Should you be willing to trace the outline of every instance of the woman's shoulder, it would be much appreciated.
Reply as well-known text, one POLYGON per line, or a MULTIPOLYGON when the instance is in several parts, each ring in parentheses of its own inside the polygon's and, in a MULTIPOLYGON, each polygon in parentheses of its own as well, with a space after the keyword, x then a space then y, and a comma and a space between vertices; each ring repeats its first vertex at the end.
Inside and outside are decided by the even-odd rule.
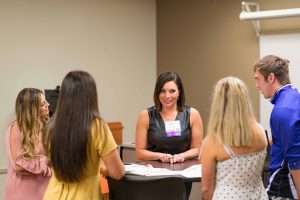
POLYGON ((144 110, 151 111, 156 111, 158 109, 154 106, 152 106, 146 109, 144 110))
POLYGON ((92 123, 92 133, 102 133, 104 132, 105 134, 107 127, 108 129, 108 125, 103 119, 99 118, 95 118, 92 123))
POLYGON ((254 144, 258 144, 260 146, 265 147, 267 144, 267 140, 266 136, 265 131, 262 125, 257 122, 255 123, 254 124, 253 132, 254 136, 254 144))
POLYGON ((139 125, 143 125, 143 126, 148 124, 149 122, 149 110, 147 109, 143 110, 139 115, 137 121, 138 126, 139 125))
POLYGON ((148 108, 142 112, 144 115, 153 116, 153 117, 157 116, 158 112, 159 114, 159 109, 158 109, 154 106, 148 108))
POLYGON ((145 109, 142 111, 141 112, 138 117, 139 119, 143 118, 144 120, 144 118, 149 116, 150 110, 149 109, 145 109))
POLYGON ((212 135, 208 135, 203 139, 202 146, 202 150, 200 151, 205 151, 202 154, 202 156, 205 156, 206 154, 210 154, 210 155, 215 157, 215 158, 219 157, 224 154, 224 146, 216 136, 212 135))
POLYGON ((198 110, 196 108, 190 107, 186 107, 189 108, 191 114, 195 114, 199 115, 200 114, 198 110))
POLYGON ((150 113, 155 113, 157 109, 155 108, 157 107, 154 106, 147 108, 141 111, 140 115, 139 113, 139 118, 144 117, 150 115, 152 114, 150 113))
POLYGON ((13 121, 9 124, 9 127, 19 127, 17 120, 15 120, 13 121))
POLYGON ((183 106, 182 110, 184 111, 182 112, 188 112, 192 115, 200 115, 199 111, 195 108, 193 107, 187 106, 183 106))
POLYGON ((220 139, 216 138, 218 137, 214 135, 206 135, 203 140, 203 143, 205 143, 209 145, 220 145, 221 143, 220 139))
POLYGON ((192 107, 189 107, 190 117, 191 121, 197 120, 198 121, 202 121, 201 118, 201 116, 198 110, 192 107))
POLYGON ((20 129, 18 124, 17 121, 13 121, 9 126, 7 131, 12 132, 14 134, 20 134, 20 129))

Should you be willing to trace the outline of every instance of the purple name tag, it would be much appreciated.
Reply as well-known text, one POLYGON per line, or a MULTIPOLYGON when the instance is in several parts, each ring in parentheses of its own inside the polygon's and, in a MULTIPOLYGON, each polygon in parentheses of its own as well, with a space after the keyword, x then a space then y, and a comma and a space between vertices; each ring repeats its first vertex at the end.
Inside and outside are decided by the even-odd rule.
POLYGON ((167 134, 167 138, 168 137, 180 136, 182 134, 178 131, 172 131, 174 132, 169 132, 165 133, 167 134))
POLYGON ((181 132, 180 121, 178 120, 174 121, 165 122, 165 126, 167 138, 168 137, 181 136, 181 132))

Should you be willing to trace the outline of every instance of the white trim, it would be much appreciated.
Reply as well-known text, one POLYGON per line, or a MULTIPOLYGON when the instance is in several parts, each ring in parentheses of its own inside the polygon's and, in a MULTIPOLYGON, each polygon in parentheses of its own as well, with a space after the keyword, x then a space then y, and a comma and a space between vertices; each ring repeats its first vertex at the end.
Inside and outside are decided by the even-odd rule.
POLYGON ((268 19, 279 18, 298 17, 300 16, 300 8, 294 8, 290 9, 273 10, 265 11, 258 11, 254 12, 242 11, 240 14, 240 19, 244 21, 251 20, 259 20, 268 19))
POLYGON ((239 16, 240 20, 245 21, 250 20, 255 30, 258 37, 260 36, 260 20, 278 18, 298 17, 300 17, 300 8, 282 9, 278 10, 260 11, 260 8, 259 3, 251 2, 243 2, 245 1, 241 2, 242 6, 242 10, 239 16), (251 10, 251 7, 255 7, 256 10, 254 11, 251 10))
POLYGON ((289 172, 288 176, 290 185, 290 188, 294 198, 297 199, 298 199, 297 195, 297 191, 294 184, 291 174, 289 172))

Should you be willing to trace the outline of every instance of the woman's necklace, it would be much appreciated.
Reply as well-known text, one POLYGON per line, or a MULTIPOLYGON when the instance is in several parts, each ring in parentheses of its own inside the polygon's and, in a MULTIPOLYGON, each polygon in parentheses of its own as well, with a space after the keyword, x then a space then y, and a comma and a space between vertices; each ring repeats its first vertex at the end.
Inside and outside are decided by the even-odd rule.
POLYGON ((161 111, 160 113, 164 121, 174 121, 176 119, 178 111, 176 110, 177 111, 173 111, 167 112, 161 111))

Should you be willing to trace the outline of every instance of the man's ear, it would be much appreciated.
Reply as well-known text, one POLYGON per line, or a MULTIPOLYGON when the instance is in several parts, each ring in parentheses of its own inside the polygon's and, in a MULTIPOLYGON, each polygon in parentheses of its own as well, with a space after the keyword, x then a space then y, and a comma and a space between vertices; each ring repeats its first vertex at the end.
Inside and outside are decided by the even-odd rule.
POLYGON ((268 76, 268 82, 270 83, 274 83, 276 79, 275 75, 273 74, 275 73, 270 73, 268 76))

